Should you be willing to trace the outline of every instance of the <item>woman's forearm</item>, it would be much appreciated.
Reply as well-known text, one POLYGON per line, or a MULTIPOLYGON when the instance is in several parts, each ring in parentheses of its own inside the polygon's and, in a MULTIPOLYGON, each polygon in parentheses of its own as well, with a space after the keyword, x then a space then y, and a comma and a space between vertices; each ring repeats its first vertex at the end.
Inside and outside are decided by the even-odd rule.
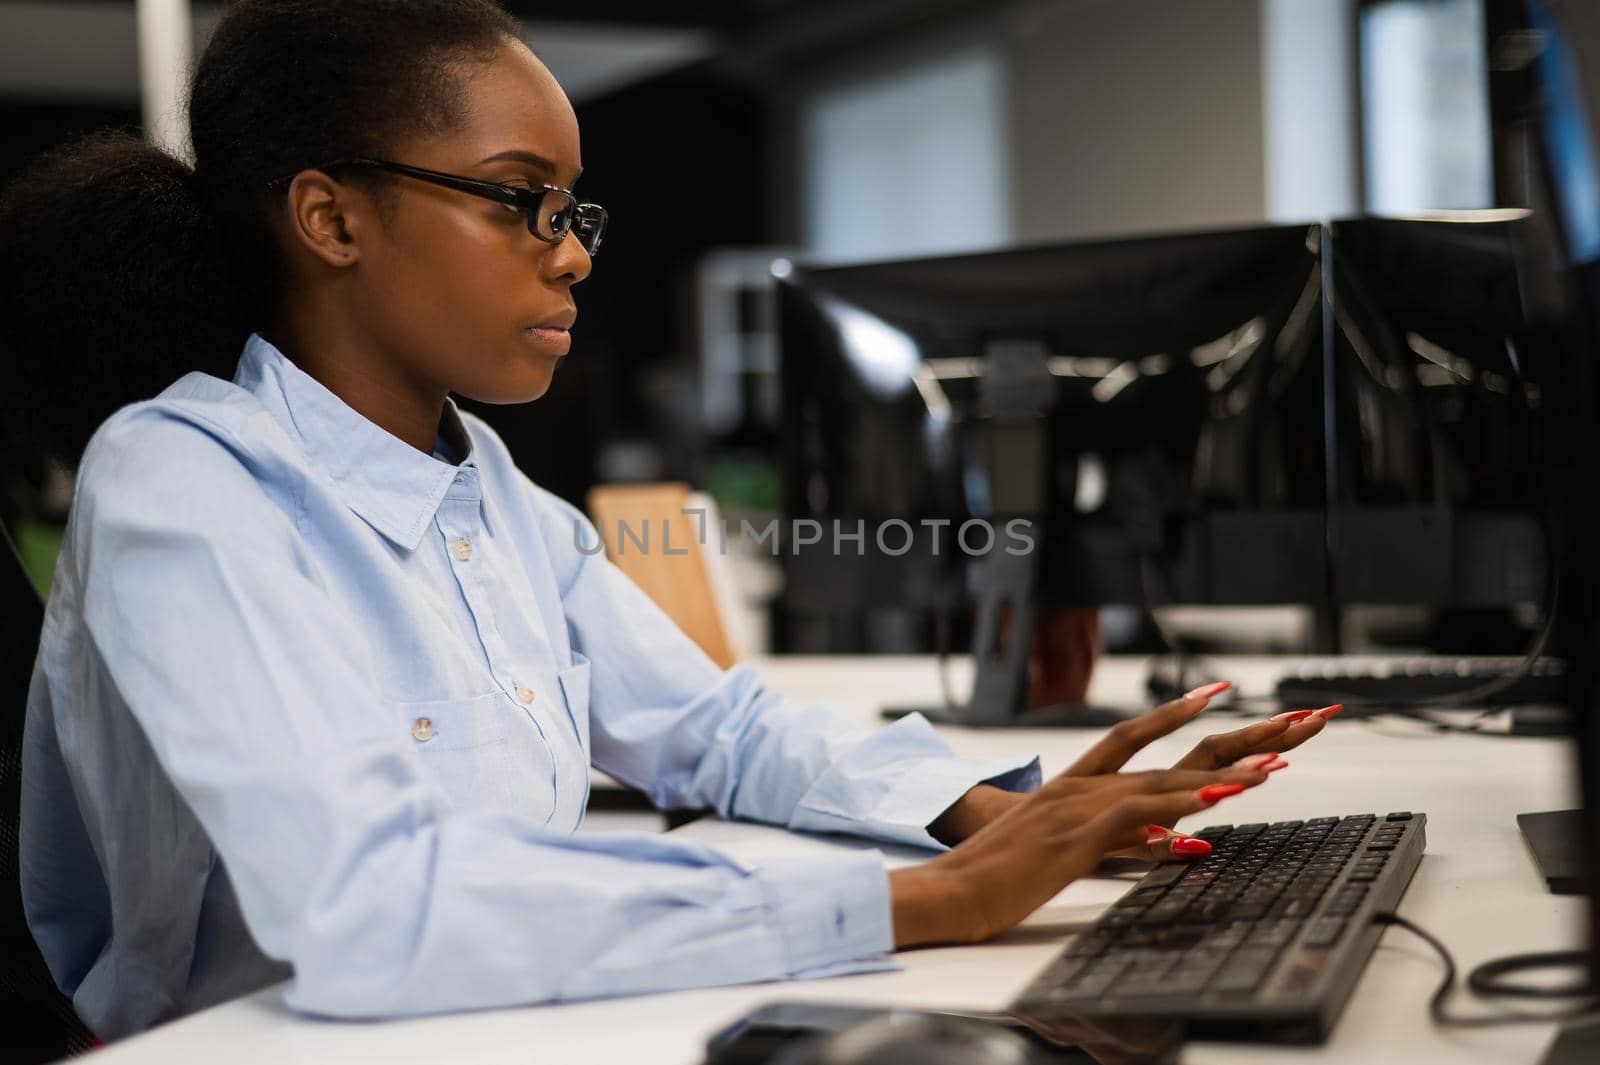
POLYGON ((1000 816, 1026 796, 987 784, 979 784, 968 791, 927 828, 934 839, 948 846, 953 846, 968 838, 1000 816))

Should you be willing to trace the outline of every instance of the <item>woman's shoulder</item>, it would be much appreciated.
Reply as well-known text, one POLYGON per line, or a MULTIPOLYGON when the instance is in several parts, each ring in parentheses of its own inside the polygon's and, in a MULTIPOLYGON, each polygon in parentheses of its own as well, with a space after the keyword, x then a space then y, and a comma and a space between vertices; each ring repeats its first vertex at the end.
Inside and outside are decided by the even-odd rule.
POLYGON ((100 426, 88 444, 78 471, 77 496, 143 494, 161 485, 201 497, 232 486, 243 488, 272 477, 289 453, 287 436, 255 395, 227 380, 196 372, 185 375, 154 398, 125 406, 100 426))

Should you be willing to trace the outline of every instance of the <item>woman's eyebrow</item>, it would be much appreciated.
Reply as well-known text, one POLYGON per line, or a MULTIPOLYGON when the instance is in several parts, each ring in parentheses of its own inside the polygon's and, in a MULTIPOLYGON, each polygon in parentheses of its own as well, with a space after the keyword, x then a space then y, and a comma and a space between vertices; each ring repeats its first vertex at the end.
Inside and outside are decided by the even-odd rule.
MULTIPOLYGON (((558 168, 552 161, 536 154, 521 150, 508 150, 491 156, 481 161, 479 165, 500 161, 513 161, 525 163, 544 173, 547 177, 555 174, 558 168)), ((581 177, 581 168, 578 173, 581 177)))

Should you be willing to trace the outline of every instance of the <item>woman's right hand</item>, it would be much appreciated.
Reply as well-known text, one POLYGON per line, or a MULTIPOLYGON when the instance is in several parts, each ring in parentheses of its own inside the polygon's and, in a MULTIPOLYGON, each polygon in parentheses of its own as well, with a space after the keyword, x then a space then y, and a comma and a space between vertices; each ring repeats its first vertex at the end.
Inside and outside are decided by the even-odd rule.
POLYGON ((946 853, 917 866, 891 871, 890 880, 895 942, 898 948, 937 943, 971 943, 988 939, 1017 924, 1070 883, 1091 870, 1109 853, 1143 844, 1150 824, 1168 824, 1268 779, 1264 770, 1237 766, 1217 771, 1179 769, 1076 777, 1059 776, 946 853))

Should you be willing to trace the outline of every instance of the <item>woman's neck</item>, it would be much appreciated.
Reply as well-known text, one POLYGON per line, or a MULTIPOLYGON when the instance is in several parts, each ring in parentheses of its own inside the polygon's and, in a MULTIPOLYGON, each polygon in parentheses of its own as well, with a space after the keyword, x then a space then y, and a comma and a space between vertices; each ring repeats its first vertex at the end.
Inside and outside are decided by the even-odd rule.
POLYGON ((373 337, 357 335, 351 330, 328 328, 324 322, 315 329, 296 328, 304 324, 287 321, 263 334, 300 368, 368 420, 426 454, 433 454, 447 391, 407 374, 403 358, 382 348, 373 337))

